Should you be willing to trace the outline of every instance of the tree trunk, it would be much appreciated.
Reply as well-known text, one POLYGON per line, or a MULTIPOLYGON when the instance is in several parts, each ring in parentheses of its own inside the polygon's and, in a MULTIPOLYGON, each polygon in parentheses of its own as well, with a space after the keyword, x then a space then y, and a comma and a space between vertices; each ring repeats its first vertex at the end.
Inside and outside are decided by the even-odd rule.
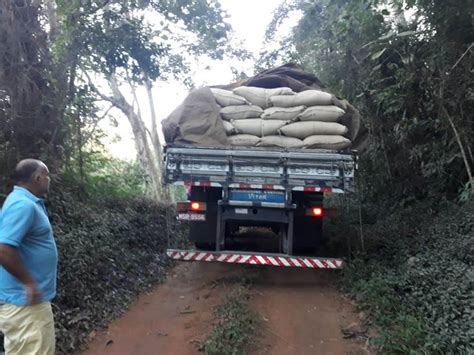
POLYGON ((112 91, 113 97, 108 99, 127 116, 130 123, 134 137, 140 163, 143 168, 149 175, 152 185, 153 191, 157 199, 161 200, 161 181, 160 176, 155 164, 155 159, 147 139, 147 135, 141 117, 138 116, 131 105, 127 101, 119 89, 116 77, 115 75, 111 75, 109 79, 109 85, 112 91))
POLYGON ((58 20, 56 14, 56 4, 55 0, 45 0, 46 8, 46 14, 48 18, 49 24, 49 37, 51 42, 52 42, 56 39, 58 32, 58 20))
POLYGON ((468 177, 468 181, 474 181, 473 174, 462 142, 458 131, 452 119, 444 105, 442 107, 443 112, 448 120, 449 123, 452 129, 459 147, 463 161, 465 165, 466 170, 468 177))
MULTIPOLYGON (((164 171, 163 168, 163 151, 161 143, 158 132, 158 129, 156 113, 153 97, 152 90, 152 82, 146 74, 145 76, 145 86, 147 93, 149 104, 150 109, 152 126, 150 134, 156 157, 157 168, 158 168, 161 177, 164 171)), ((162 185, 163 196, 167 202, 171 202, 173 196, 170 190, 167 186, 162 185)))

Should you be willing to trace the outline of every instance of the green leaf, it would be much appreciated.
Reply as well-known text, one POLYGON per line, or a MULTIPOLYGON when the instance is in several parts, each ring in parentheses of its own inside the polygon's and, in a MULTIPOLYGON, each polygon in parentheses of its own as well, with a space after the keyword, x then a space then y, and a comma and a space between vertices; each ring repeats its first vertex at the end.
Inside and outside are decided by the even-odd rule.
POLYGON ((372 53, 371 59, 374 60, 378 59, 379 57, 383 55, 383 54, 386 50, 387 49, 386 47, 381 50, 373 54, 372 53))

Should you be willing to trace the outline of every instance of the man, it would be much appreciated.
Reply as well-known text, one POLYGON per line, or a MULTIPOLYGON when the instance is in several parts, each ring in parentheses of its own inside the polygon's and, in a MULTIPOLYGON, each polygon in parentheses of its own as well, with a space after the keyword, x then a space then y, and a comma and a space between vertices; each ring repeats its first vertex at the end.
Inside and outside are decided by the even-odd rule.
POLYGON ((0 329, 4 334, 4 345, 6 354, 55 354, 55 340, 53 316, 50 302, 55 296, 56 290, 57 251, 51 227, 44 204, 41 197, 49 191, 50 180, 48 168, 40 160, 27 159, 19 162, 15 169, 13 177, 15 184, 14 188, 5 201, 0 216, 0 329))

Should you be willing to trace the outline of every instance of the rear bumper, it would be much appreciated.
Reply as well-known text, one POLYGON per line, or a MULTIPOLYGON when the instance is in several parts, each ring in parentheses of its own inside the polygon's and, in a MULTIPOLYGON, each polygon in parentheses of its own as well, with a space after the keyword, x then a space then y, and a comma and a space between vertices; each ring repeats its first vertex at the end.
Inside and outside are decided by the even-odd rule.
POLYGON ((265 265, 281 267, 311 268, 316 269, 343 269, 344 263, 341 259, 291 256, 280 254, 251 253, 231 251, 220 251, 218 252, 210 251, 167 249, 167 256, 175 260, 188 261, 222 262, 225 263, 242 264, 265 265))

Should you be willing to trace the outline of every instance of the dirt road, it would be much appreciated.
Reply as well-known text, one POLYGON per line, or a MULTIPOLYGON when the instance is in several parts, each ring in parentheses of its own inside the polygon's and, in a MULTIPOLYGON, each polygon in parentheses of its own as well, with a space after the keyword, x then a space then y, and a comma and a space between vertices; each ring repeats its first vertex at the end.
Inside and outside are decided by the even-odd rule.
MULTIPOLYGON (((229 290, 227 284, 220 281, 243 274, 241 266, 215 263, 183 263, 171 270, 167 282, 143 296, 120 318, 112 323, 106 331, 96 334, 92 334, 93 340, 85 354, 127 354, 140 355, 163 354, 199 354, 198 346, 213 327, 213 308, 222 302, 224 296, 229 290)), ((364 344, 342 338, 341 329, 357 322, 358 318, 349 301, 342 296, 335 286, 336 273, 322 270, 300 270, 280 268, 255 268, 248 270, 256 275, 251 292, 251 306, 261 319, 261 328, 249 352, 256 354, 365 354, 364 344)))

